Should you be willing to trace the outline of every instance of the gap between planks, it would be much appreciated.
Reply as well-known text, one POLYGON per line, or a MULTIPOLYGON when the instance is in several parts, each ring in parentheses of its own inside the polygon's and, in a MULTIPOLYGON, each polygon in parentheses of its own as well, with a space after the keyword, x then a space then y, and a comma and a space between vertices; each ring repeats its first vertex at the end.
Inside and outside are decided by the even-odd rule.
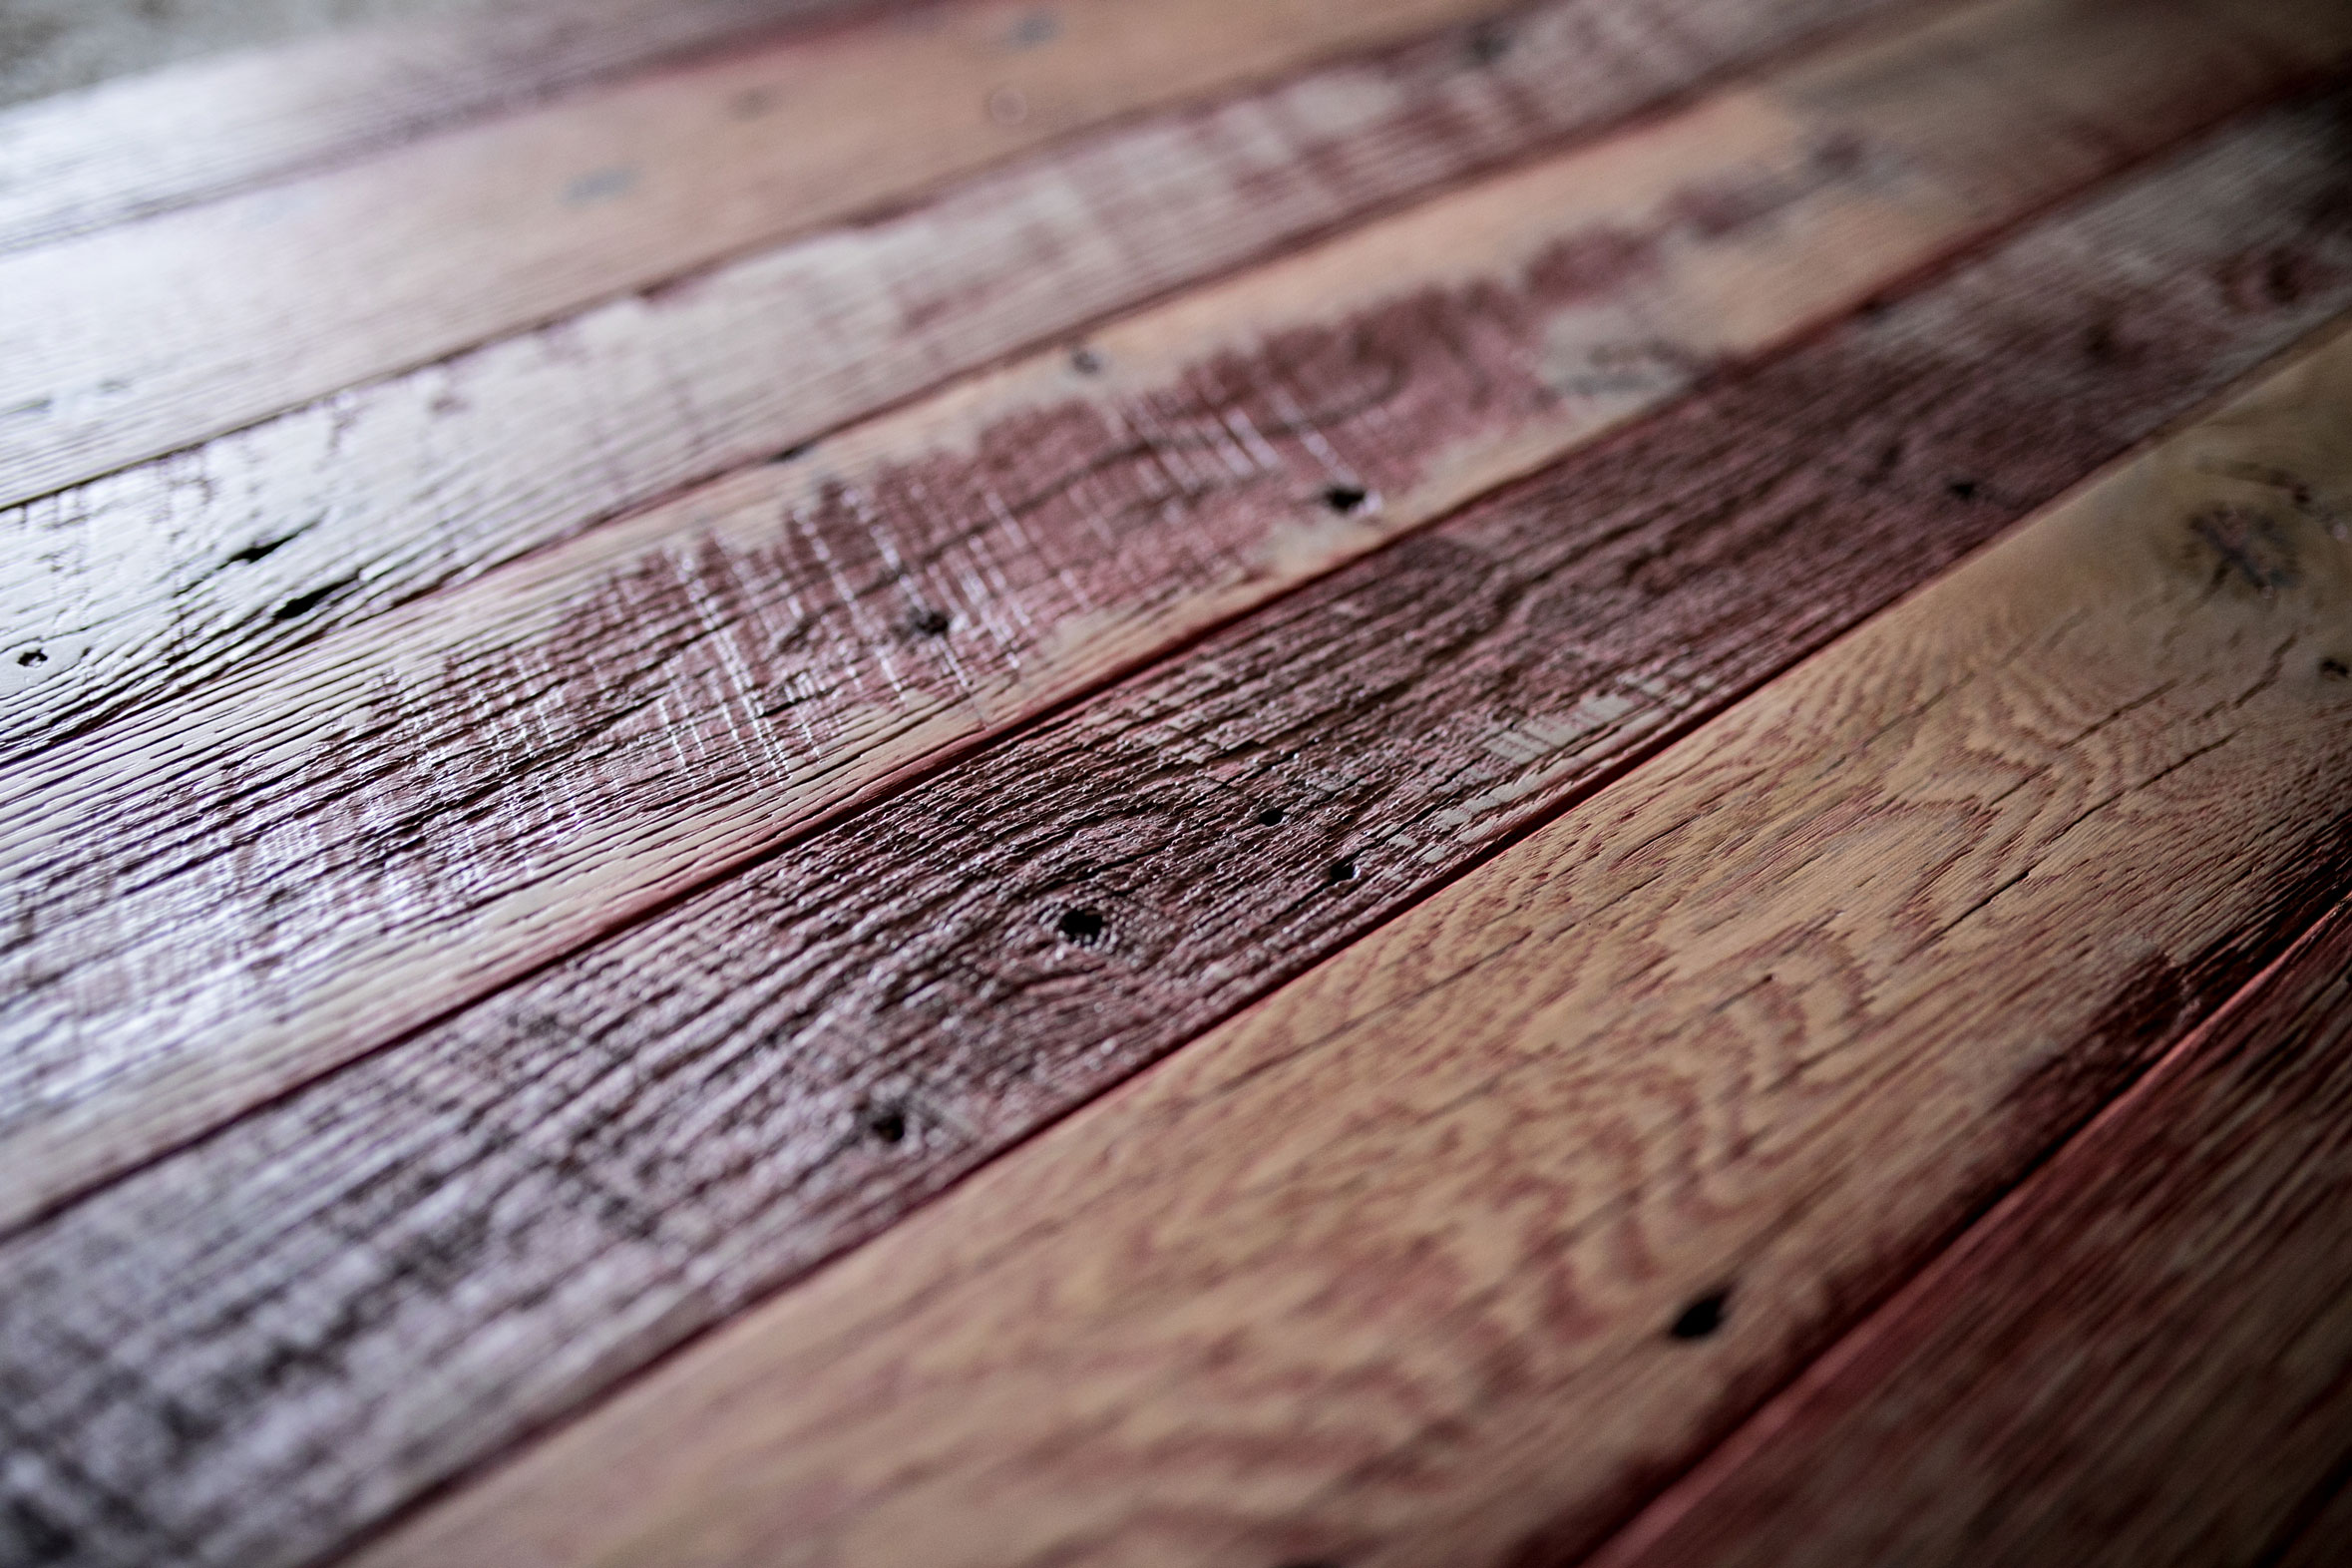
MULTIPOLYGON (((2273 1563, 2352 1469, 2352 1247, 2340 1222, 2352 1185, 2352 907, 2340 904, 2282 958, 2156 1063, 2052 1158, 1592 1561, 1590 1568, 1724 1568, 1767 1565, 2058 1563, 2144 1568, 2273 1563)), ((2144 999, 2153 1010, 2172 1005, 2157 982, 2144 999)))
MULTIPOLYGON (((2352 168, 2340 157, 2340 100, 2248 121, 1933 285, 1719 386, 1399 548, 1375 555, 1152 670, 82 1203, 0 1249, 0 1427, 22 1459, 1 1517, 40 1520, 86 1564, 175 1554, 243 1568, 304 1561, 886 1224, 962 1173, 1384 920, 1936 571, 2352 300, 2352 168)), ((2270 950, 2256 932, 2184 981, 2180 1025, 2270 950)), ((2300 895, 2285 887, 2268 926, 2295 926, 2300 895)))
POLYGON ((358 164, 0 257, 0 450, 1 502, 20 502, 204 440, 361 382, 410 368, 818 225, 871 211, 1109 119, 1225 90, 1479 14, 1495 0, 1048 0, 1052 29, 1034 28, 1041 0, 952 0, 818 29, 416 142, 358 164))
POLYGON ((2047 0, 1997 0, 1891 40, 1837 52, 1595 148, 1499 177, 1099 332, 1084 368, 1058 352, 1022 362, 642 516, 39 755, 0 782, 0 858, 19 935, 7 959, 0 1224, 21 1219, 525 973, 990 734, 1010 728, 1686 391, 1700 376, 1782 343, 2299 73, 2281 18, 2236 0, 2132 14, 2047 0))
POLYGON ((1719 1432, 1979 1204, 2146 1062, 2152 988, 2183 1002, 2315 870, 2339 893, 2352 846, 2341 804, 2352 778, 2352 549, 2333 532, 2352 507, 2352 335, 2343 334, 2022 528, 1471 874, 702 1345, 358 1559, 363 1565, 955 1563, 1534 1562, 1588 1550, 1658 1473, 1719 1432), (1677 1332, 1707 1302, 1729 1313, 1713 1334, 1677 1332))

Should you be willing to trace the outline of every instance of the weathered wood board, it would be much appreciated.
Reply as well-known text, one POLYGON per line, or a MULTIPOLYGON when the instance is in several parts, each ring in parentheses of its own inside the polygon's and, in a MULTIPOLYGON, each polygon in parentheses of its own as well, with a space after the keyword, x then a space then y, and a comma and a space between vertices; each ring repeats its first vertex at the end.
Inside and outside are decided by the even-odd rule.
POLYGON ((488 112, 513 108, 606 75, 853 4, 858 0, 423 0, 371 5, 270 6, 247 0, 162 6, 151 0, 11 0, 0 21, 0 252, 218 196, 383 148, 488 112), (163 56, 200 47, 213 57, 185 60, 163 56), (65 95, 24 104, 37 89, 65 95))
POLYGON ((2159 1568, 2274 1562, 2352 1471, 2352 909, 2344 907, 2153 1069, 2080 1136, 1594 1560, 1592 1567, 2035 1563, 2159 1568))
POLYGON ((2017 532, 1414 909, 560 1432, 358 1560, 370 1564, 716 1564, 1533 1560, 1590 1545, 1664 1467, 1678 1466, 2142 1067, 2158 1023, 2317 876, 2342 883, 2352 769, 2352 548, 2330 526, 2352 508, 2352 338, 2342 337, 2017 532))
POLYGON ((179 692, 734 469, 754 464, 933 385, 1397 201, 1526 157, 1873 8, 1883 0, 1541 0, 1494 20, 1218 103, 1104 130, 965 184, 905 213, 812 236, 396 378, 350 391, 201 446, 0 513, 0 763, 179 692))
POLYGON ((2237 2, 2125 14, 2068 0, 1998 0, 1907 34, 1807 63, 1597 147, 1500 176, 1100 331, 1082 361, 1058 352, 1008 366, 783 462, 745 473, 201 691, 47 750, 0 779, 0 870, 17 938, 0 971, 0 1222, 24 1216, 533 969, 976 742, 1045 710, 1677 395, 1713 367, 1762 353, 2295 73, 2237 2))
POLYGON ((802 230, 877 209, 1082 127, 1289 71, 1328 55, 1384 44, 1492 8, 1493 0, 1163 0, 1143 9, 1115 0, 1053 0, 1040 27, 1037 0, 956 0, 789 35, 764 49, 730 52, 399 147, 371 160, 0 257, 0 500, 26 500, 526 327, 802 230))
POLYGON ((2352 301, 2352 169, 2336 153, 2341 104, 2325 103, 2245 123, 2194 156, 2042 225, 1937 286, 1852 323, 1208 640, 1172 664, 780 855, 664 915, 97 1196, 0 1249, 0 1428, 23 1459, 8 1507, 78 1544, 70 1562, 135 1560, 167 1538, 193 1561, 298 1561, 877 1229, 958 1175, 1357 936, 1949 562, 2186 405, 2352 301))

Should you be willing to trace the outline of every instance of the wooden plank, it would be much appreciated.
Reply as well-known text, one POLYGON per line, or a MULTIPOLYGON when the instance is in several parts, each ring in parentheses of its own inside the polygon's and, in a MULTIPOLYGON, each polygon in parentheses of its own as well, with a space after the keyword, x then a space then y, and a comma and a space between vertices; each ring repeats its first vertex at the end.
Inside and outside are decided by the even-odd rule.
POLYGON ((1239 86, 1353 49, 1375 47, 1492 7, 1494 0, 1171 0, 1145 8, 1104 0, 961 0, 790 36, 415 143, 345 168, 1 257, 0 502, 17 502, 210 437, 359 382, 421 364, 799 231, 871 210, 1104 120, 1239 86))
POLYGON ((1116 129, 974 182, 904 215, 825 234, 723 266, 687 285, 607 306, 0 515, 0 759, 12 759, 116 713, 139 708, 732 469, 755 463, 940 382, 1398 200, 1529 156, 1746 60, 1881 5, 1881 0, 1544 0, 1491 24, 1329 69, 1256 95, 1116 129))
POLYGON ((383 0, 371 5, 256 5, 247 0, 171 7, 48 0, 57 15, 0 17, 0 252, 223 195, 355 156, 630 68, 840 5, 837 0, 568 0, 561 4, 383 0), (37 91, 65 95, 28 104, 37 91))
POLYGON ((1761 352, 2182 129, 2180 121, 2270 91, 2286 68, 2232 0, 2128 14, 2056 0, 1999 0, 1928 28, 1816 62, 1592 150, 1511 173, 1102 331, 1083 365, 1059 351, 1010 366, 787 461, 743 474, 198 693, 46 751, 0 782, 0 862, 16 932, 0 1013, 0 1217, 19 1218, 510 980, 988 734, 1007 728, 1681 392, 1707 367, 1761 352), (1964 138, 1991 102, 2001 105, 2001 132, 1964 138))
POLYGON ((2036 1562, 2144 1567, 2271 1563, 2352 1470, 2352 1239, 2342 1223, 2352 1197, 2352 907, 2341 906, 2293 951, 2158 1063, 2085 1131, 1593 1561, 1593 1568, 2036 1562))
POLYGON ((2352 507, 2352 335, 2343 337, 1999 543, 1430 899, 661 1370, 357 1560, 368 1565, 1133 1562, 1538 1562, 1586 1549, 1661 1467, 1679 1464, 2138 1068, 2166 1011, 2318 870, 2340 887, 2352 853, 2352 690, 2334 671, 2352 645, 2352 549, 2330 527, 2352 507))
MULTIPOLYGON (((300 1560, 868 1235, 978 1163, 1378 923, 1950 561, 2328 314, 2352 306, 2352 171, 2339 156, 2340 101, 2267 117, 1904 299, 1212 637, 1178 661, 892 800, 78 1205, 0 1248, 0 1430, 20 1460, 0 1510, 76 1540, 81 1562, 155 1555, 159 1540, 199 1561, 300 1560), (1104 926, 1081 943, 1061 925, 1090 910, 1104 926), (1616 716, 1581 734, 1556 718, 1579 711, 1616 716)), ((2238 971, 2217 961, 2182 1011, 2238 971)))

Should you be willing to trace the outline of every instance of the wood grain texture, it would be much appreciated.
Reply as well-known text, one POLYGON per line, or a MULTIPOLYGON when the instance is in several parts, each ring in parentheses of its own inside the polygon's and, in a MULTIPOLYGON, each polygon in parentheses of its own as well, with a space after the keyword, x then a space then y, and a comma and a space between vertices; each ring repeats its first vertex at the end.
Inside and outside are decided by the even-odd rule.
POLYGON ((17 939, 0 966, 0 1221, 21 1217, 496 986, 978 740, 1028 718, 1678 394, 1708 367, 1762 352, 2226 106, 2273 90, 2283 66, 2239 0, 2131 12, 2061 0, 2000 0, 1910 34, 1815 62, 1593 149, 1510 173, 1099 332, 1086 367, 1059 352, 1017 363, 828 442, 208 687, 182 707, 136 716, 44 752, 0 782, 0 870, 17 939), (2001 131, 1968 136, 1993 103, 2001 131))
POLYGON ((2352 908, 2340 908, 2278 964, 2164 1058, 2090 1127, 1594 1560, 1593 1568, 1785 1564, 2065 1564, 2207 1568, 2274 1562, 2352 1468, 2352 908))
POLYGON ((1085 126, 1282 73, 1338 53, 1385 44, 1492 7, 1493 0, 1164 0, 1147 8, 1096 0, 956 0, 803 32, 402 147, 362 163, 0 258, 0 502, 15 503, 186 446, 368 379, 415 366, 782 237, 899 200, 1085 126))
POLYGON ((1515 160, 1873 8, 1881 0, 1544 0, 1482 24, 1224 103, 1110 130, 962 186, 908 213, 820 235, 303 409, 197 448, 0 514, 0 759, 12 759, 112 715, 155 702, 727 471, 760 461, 937 383, 1395 201, 1515 160))
POLYGON ((356 156, 614 73, 846 4, 840 0, 546 0, 521 6, 472 0, 395 0, 391 3, 263 5, 241 0, 191 5, 95 4, 87 0, 9 0, 0 7, 0 104, 13 103, 32 85, 85 90, 0 111, 0 252, 223 195, 356 156), (153 71, 168 55, 210 48, 227 54, 153 71))
POLYGON ((2344 336, 1989 549, 1459 881, 663 1369, 358 1560, 369 1565, 621 1564, 1534 1562, 1571 1554, 1747 1404, 2141 1066, 2156 1021, 2320 864, 2339 886, 2351 844, 2352 688, 2331 672, 2352 650, 2352 546, 2334 536, 2352 502, 2352 337, 2344 336))
MULTIPOLYGON (((2338 103, 2259 119, 1976 264, 1221 632, 1175 662, 782 853, 665 914, 94 1197, 0 1248, 0 1427, 20 1456, 0 1517, 37 1521, 73 1563, 137 1562, 169 1540, 191 1561, 298 1562, 884 1225, 962 1173, 1408 905, 1477 857, 1936 571, 2127 444, 2352 300, 2352 176, 2338 103), (1063 934, 1074 913, 1102 922, 1083 940, 1063 934)), ((2194 983, 2200 997, 2264 952, 2260 933, 2194 983)))

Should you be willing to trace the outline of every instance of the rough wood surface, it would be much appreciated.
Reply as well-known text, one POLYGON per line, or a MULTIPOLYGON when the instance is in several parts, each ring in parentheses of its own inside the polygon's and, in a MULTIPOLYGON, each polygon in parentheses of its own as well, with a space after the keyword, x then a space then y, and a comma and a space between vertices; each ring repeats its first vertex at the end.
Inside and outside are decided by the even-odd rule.
POLYGON ((358 1559, 370 1565, 936 1563, 1539 1562, 1586 1546, 1662 1465, 1676 1464, 2139 1068, 2168 1015, 2317 869, 2340 885, 2351 851, 2352 546, 2334 536, 2352 505, 2352 338, 2341 338, 1986 551, 1456 883, 667 1366, 358 1559))
POLYGON ((196 4, 105 4, 84 0, 0 0, 0 103, 12 102, 34 84, 89 89, 0 112, 0 252, 184 204, 359 155, 499 109, 508 109, 607 74, 848 3, 829 0, 402 0, 365 4, 310 0, 276 7, 240 0, 196 4), (158 52, 208 48, 234 52, 98 87, 95 79, 163 63, 158 52), (23 13, 52 7, 61 14, 47 18, 23 13))
POLYGON ((1882 4, 1882 0, 1544 0, 1476 26, 1224 103, 1107 131, 972 182, 912 212, 803 240, 290 414, 189 451, 0 514, 0 759, 12 759, 109 716, 168 696, 719 474, 761 460, 938 382, 1377 208, 1519 158, 1882 4))
POLYGON ((0 1517, 37 1522, 75 1563, 136 1562, 169 1539, 192 1561, 295 1562, 889 1222, 984 1158, 1410 904, 1471 860, 1939 569, 2133 440, 2352 300, 2352 178, 2336 103, 2266 117, 1973 266, 1214 637, 1176 663, 946 774, 70 1210, 0 1250, 0 1428, 21 1460, 0 1517))
POLYGON ((1246 83, 1492 9, 1493 0, 1162 0, 1145 8, 1103 0, 956 0, 795 33, 763 49, 735 51, 411 144, 354 165, 0 257, 0 502, 15 503, 186 446, 368 379, 412 367, 801 230, 877 208, 1088 125, 1246 83))
POLYGON ((2061 0, 2001 0, 1911 33, 1813 62, 1590 150, 1507 174, 1099 332, 1086 362, 1058 352, 1019 363, 827 442, 207 687, 185 706, 134 716, 42 753, 0 781, 0 863, 15 940, 0 962, 0 1222, 20 1217, 526 972, 990 733, 1009 727, 1679 393, 1708 367, 1762 352, 2229 105, 2267 94, 2289 70, 2240 0, 2128 11, 2061 0))
POLYGON ((2099 1119, 1599 1556, 1591 1568, 2045 1564, 2201 1568, 2272 1563, 2352 1471, 2352 908, 2340 908, 2295 950, 2162 1060, 2099 1119))

